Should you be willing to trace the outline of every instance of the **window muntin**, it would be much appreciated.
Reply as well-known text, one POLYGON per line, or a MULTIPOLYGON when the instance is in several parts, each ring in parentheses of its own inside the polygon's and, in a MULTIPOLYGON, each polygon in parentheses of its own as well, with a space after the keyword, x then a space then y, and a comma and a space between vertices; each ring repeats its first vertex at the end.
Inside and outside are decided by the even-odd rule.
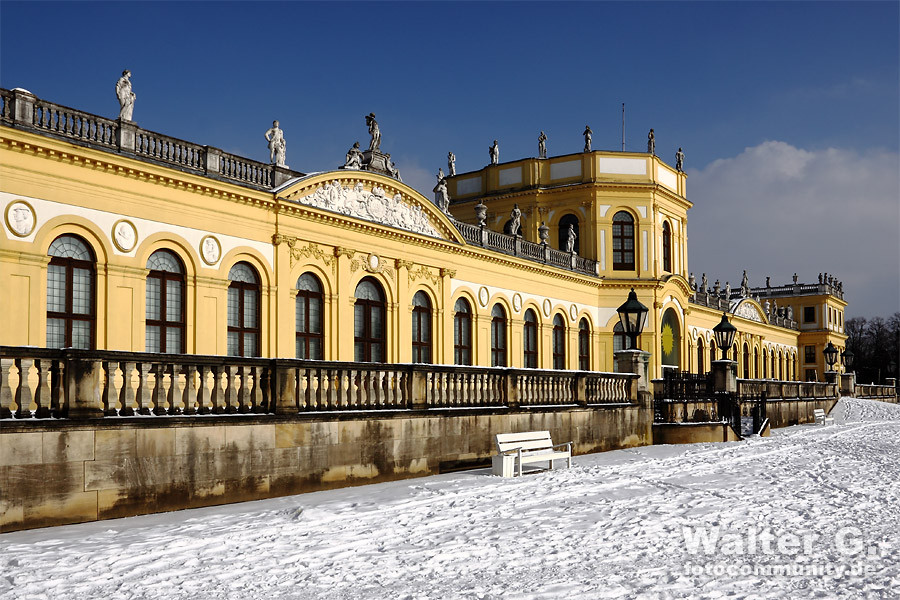
POLYGON ((317 277, 311 273, 305 273, 297 279, 297 295, 295 301, 295 323, 296 327, 295 350, 297 358, 302 359, 322 360, 324 352, 323 317, 323 307, 324 297, 322 285, 317 277))
POLYGON ((523 337, 524 357, 524 368, 538 368, 538 349, 537 318, 534 310, 528 309, 524 315, 523 337))
POLYGON ((507 337, 506 333, 507 323, 506 310, 499 304, 495 304, 491 313, 492 317, 491 322, 491 366, 499 366, 503 367, 507 366, 506 362, 507 342, 507 337))
POLYGON ((578 342, 578 361, 580 370, 590 370, 590 328, 586 319, 582 318, 579 323, 578 342))
POLYGON ((354 360, 358 362, 385 362, 386 335, 385 330, 386 306, 385 297, 380 285, 372 279, 368 278, 362 280, 356 288, 354 310, 354 360))
POLYGON ((186 295, 184 267, 176 255, 169 250, 158 250, 149 257, 146 266, 149 271, 146 282, 145 329, 145 351, 159 353, 185 353, 185 320, 184 311, 186 295))
POLYGON ((48 267, 47 302, 47 347, 56 348, 69 347, 83 349, 94 349, 95 311, 95 261, 93 252, 87 244, 77 236, 66 234, 55 239, 48 250, 48 254, 51 258, 48 267))
POLYGON ((662 235, 663 271, 672 272, 672 264, 671 257, 672 253, 671 240, 671 229, 668 221, 663 222, 662 235))
POLYGON ((425 291, 419 291, 413 296, 412 325, 412 362, 417 363, 432 363, 431 303, 425 291))
POLYGON ((612 232, 613 248, 613 270, 635 270, 635 234, 634 219, 628 212, 620 211, 614 215, 613 220, 612 232))
POLYGON ((552 359, 553 369, 562 370, 566 368, 565 336, 566 332, 565 324, 563 319, 558 313, 553 319, 552 342, 552 359))
POLYGON ((227 311, 227 351, 229 356, 241 356, 254 357, 260 355, 259 341, 260 333, 260 288, 259 279, 254 268, 246 263, 236 263, 229 272, 229 281, 227 311))
POLYGON ((472 341, 471 337, 472 321, 471 309, 468 301, 463 298, 459 298, 454 305, 454 363, 457 365, 472 365, 472 341))

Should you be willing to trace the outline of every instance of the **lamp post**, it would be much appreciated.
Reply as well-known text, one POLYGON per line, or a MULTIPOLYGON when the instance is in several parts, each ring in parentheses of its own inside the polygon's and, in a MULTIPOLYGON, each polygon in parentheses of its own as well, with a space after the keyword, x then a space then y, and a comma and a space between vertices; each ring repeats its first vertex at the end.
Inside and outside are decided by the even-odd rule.
POLYGON ((836 374, 834 370, 834 367, 837 361, 839 352, 835 346, 829 341, 826 347, 823 351, 825 361, 828 368, 825 374, 826 382, 829 383, 836 383, 836 374))
POLYGON ((632 287, 625 303, 617 309, 622 328, 629 341, 628 348, 615 352, 614 355, 616 372, 627 373, 635 373, 639 376, 636 388, 638 398, 642 394, 649 399, 649 392, 648 368, 650 353, 637 349, 637 339, 643 330, 646 322, 649 309, 638 301, 636 293, 632 287))
POLYGON ((630 342, 630 347, 625 349, 637 349, 637 338, 641 334, 645 324, 649 310, 648 308, 638 301, 634 288, 632 288, 627 298, 626 302, 617 309, 621 325, 630 342))
POLYGON ((727 352, 732 346, 737 330, 728 320, 727 314, 723 312, 722 318, 719 324, 714 327, 713 331, 717 346, 722 350, 722 358, 711 363, 713 378, 714 390, 718 393, 726 393, 733 394, 737 392, 737 362, 727 359, 727 352))
POLYGON ((848 349, 841 352, 841 362, 844 366, 846 372, 850 372, 853 366, 854 354, 851 350, 848 349))
POLYGON ((845 373, 841 375, 841 380, 840 391, 842 396, 855 396, 855 374, 851 371, 854 361, 854 354, 850 349, 846 349, 841 352, 841 361, 845 368, 845 373))

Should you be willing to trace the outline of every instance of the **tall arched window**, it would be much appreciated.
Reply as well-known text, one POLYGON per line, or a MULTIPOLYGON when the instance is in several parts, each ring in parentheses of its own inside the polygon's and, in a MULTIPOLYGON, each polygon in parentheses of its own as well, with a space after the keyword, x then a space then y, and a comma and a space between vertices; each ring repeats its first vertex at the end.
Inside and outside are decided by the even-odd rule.
POLYGON ((766 348, 763 348, 762 355, 762 377, 767 380, 768 377, 768 353, 766 348))
POLYGON ((507 340, 506 335, 507 321, 505 309, 499 304, 495 304, 492 309, 491 330, 491 366, 497 366, 506 367, 507 340))
POLYGON ((432 363, 431 308, 431 303, 425 291, 419 291, 413 296, 412 327, 412 362, 417 363, 432 363))
POLYGON ((537 318, 533 310, 529 309, 525 311, 524 320, 524 338, 523 342, 524 350, 524 368, 538 368, 537 318))
POLYGON ((613 220, 612 232, 613 248, 613 270, 635 270, 635 255, 634 220, 631 214, 624 211, 620 211, 614 215, 613 220))
POLYGON ((753 377, 758 379, 760 376, 759 350, 759 349, 754 347, 753 354, 753 377))
POLYGON ((590 328, 586 319, 582 318, 579 323, 578 344, 578 352, 579 370, 590 370, 590 328))
POLYGON ((614 353, 628 348, 628 338, 620 322, 617 322, 613 329, 613 345, 614 353))
POLYGON ((573 230, 576 235, 574 242, 574 251, 576 254, 580 254, 579 249, 580 234, 579 229, 579 221, 577 216, 572 214, 567 214, 560 219, 558 229, 558 248, 563 251, 567 250, 569 224, 573 226, 573 230))
POLYGON ((361 281, 356 288, 354 310, 354 357, 357 362, 385 362, 386 335, 385 328, 386 307, 385 296, 379 283, 370 278, 366 278, 361 281))
POLYGON ((84 240, 73 235, 62 235, 54 240, 50 246, 48 253, 51 258, 48 267, 47 300, 47 347, 54 348, 69 347, 83 349, 93 349, 95 345, 95 258, 93 252, 84 240))
POLYGON ((563 319, 558 313, 553 320, 552 343, 552 359, 553 369, 562 370, 566 368, 565 337, 565 324, 563 319))
POLYGON ((748 344, 745 343, 743 346, 743 368, 742 370, 744 379, 750 379, 750 352, 748 344))
POLYGON ((227 349, 230 356, 246 356, 250 357, 259 356, 260 314, 260 287, 259 278, 254 268, 247 263, 241 262, 234 265, 229 272, 227 349))
POLYGON ((305 273, 298 278, 297 285, 297 294, 295 302, 296 350, 296 357, 302 359, 322 360, 324 352, 323 317, 323 305, 324 297, 322 285, 317 277, 311 273, 305 273))
POLYGON ((472 340, 471 336, 472 322, 472 315, 470 306, 467 300, 460 298, 456 302, 454 308, 454 363, 458 365, 472 365, 472 340))
POLYGON ((184 316, 185 294, 185 281, 184 268, 179 258, 169 250, 158 250, 149 257, 146 266, 150 271, 146 283, 146 303, 145 312, 146 324, 145 347, 146 352, 167 353, 185 353, 185 320, 184 316))
POLYGON ((663 271, 672 272, 672 263, 671 258, 672 254, 671 237, 671 229, 668 221, 663 222, 662 235, 662 244, 663 266, 663 271))
POLYGON ((680 332, 681 328, 676 311, 672 308, 668 308, 664 313, 661 325, 660 341, 661 357, 661 365, 679 368, 681 367, 680 351, 681 347, 681 337, 680 332))
POLYGON ((771 375, 772 379, 777 379, 776 357, 776 353, 773 349, 771 356, 771 375))
POLYGON ((697 343, 697 373, 701 374, 705 373, 705 350, 704 343, 702 338, 698 338, 697 343))

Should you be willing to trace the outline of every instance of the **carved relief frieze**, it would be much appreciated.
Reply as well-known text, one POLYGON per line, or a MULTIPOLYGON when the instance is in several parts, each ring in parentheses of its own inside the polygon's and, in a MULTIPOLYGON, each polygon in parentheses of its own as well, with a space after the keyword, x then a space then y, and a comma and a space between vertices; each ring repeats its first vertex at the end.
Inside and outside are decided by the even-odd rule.
POLYGON ((432 273, 430 269, 424 266, 421 266, 417 269, 409 269, 408 272, 409 283, 411 284, 419 279, 425 279, 429 281, 434 285, 438 285, 441 280, 441 275, 437 273, 432 273))
POLYGON ((762 323, 763 321, 757 308, 752 304, 748 302, 740 302, 734 311, 734 314, 749 320, 762 323))
POLYGON ((351 258, 350 267, 351 273, 355 273, 357 270, 362 269, 369 273, 378 274, 383 274, 388 278, 392 279, 394 276, 394 269, 387 264, 377 253, 370 253, 363 258, 355 258, 355 251, 344 248, 338 248, 346 257, 351 258))
POLYGON ((408 203, 399 192, 389 197, 385 189, 375 184, 370 191, 366 190, 362 182, 358 182, 352 187, 342 186, 338 179, 317 187, 313 193, 288 199, 307 205, 421 234, 441 238, 440 234, 431 223, 422 207, 408 203))
POLYGON ((289 249, 290 263, 291 269, 299 261, 304 258, 313 258, 318 260, 323 263, 326 267, 331 267, 332 275, 336 274, 337 258, 333 253, 327 253, 320 248, 316 243, 310 242, 305 246, 297 246, 298 238, 276 234, 273 239, 274 243, 278 244, 282 242, 286 243, 289 249))

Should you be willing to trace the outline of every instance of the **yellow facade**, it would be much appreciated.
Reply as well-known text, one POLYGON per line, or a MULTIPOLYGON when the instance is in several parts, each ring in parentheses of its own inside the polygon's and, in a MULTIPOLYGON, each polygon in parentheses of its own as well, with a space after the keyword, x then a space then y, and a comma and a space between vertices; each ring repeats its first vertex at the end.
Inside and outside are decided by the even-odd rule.
MULTIPOLYGON (((72 233, 86 243, 93 255, 94 348, 144 352, 147 348, 148 259, 158 250, 169 250, 183 265, 184 297, 183 309, 184 353, 228 354, 230 271, 243 262, 259 275, 258 356, 292 357, 296 356, 298 279, 306 273, 314 274, 322 289, 322 360, 355 361, 357 290, 363 280, 377 282, 384 294, 385 362, 414 362, 413 332, 424 327, 412 301, 419 291, 426 295, 431 363, 455 364, 455 302, 465 298, 472 312, 471 363, 492 365, 492 309, 504 308, 505 366, 525 366, 527 310, 537 317, 537 367, 553 368, 555 356, 568 369, 579 369, 586 340, 589 370, 612 371, 617 310, 633 287, 650 312, 639 346, 651 353, 651 377, 661 374, 663 348, 671 366, 693 371, 709 370, 709 340, 722 312, 694 302, 688 272, 686 176, 646 153, 594 152, 494 165, 449 179, 452 217, 475 224, 474 206, 481 200, 488 206, 487 230, 501 231, 516 203, 522 212, 522 239, 538 243, 542 222, 550 229, 550 246, 557 248, 560 225, 577 218, 579 255, 596 262, 596 270, 565 268, 467 242, 452 218, 412 188, 391 177, 372 172, 341 170, 307 176, 293 172, 279 186, 250 185, 232 177, 213 176, 160 159, 80 141, 73 136, 52 134, 6 116, 0 127, 0 211, 5 217, 0 242, 0 346, 48 345, 48 250, 59 236, 72 233), (633 268, 615 268, 616 215, 628 213, 634 228, 633 268), (368 198, 366 207, 328 208, 336 194, 338 204, 368 198), (30 208, 31 228, 14 221, 13 211, 27 221, 30 208), (704 362, 699 362, 699 348, 707 349, 704 362)), ((828 293, 777 300, 800 315, 808 305, 818 310, 816 323, 801 322, 799 330, 771 324, 761 304, 749 297, 731 305, 745 307, 731 317, 738 330, 738 374, 753 377, 804 378, 804 346, 814 345, 817 362, 829 340, 842 349, 844 300, 828 293)))

